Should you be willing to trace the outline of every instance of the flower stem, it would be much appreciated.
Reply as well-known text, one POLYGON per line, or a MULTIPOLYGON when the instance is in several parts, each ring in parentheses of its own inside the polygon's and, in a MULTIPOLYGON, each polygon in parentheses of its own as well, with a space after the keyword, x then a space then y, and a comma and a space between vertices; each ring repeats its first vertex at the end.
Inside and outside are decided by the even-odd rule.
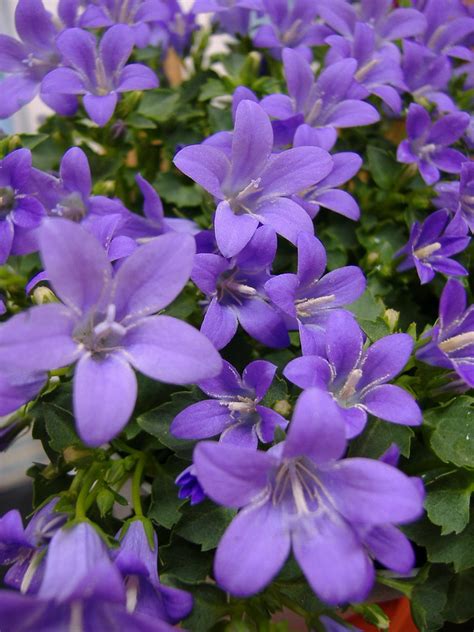
POLYGON ((133 475, 132 484, 132 502, 134 511, 137 517, 143 517, 143 512, 140 494, 140 491, 143 473, 145 467, 146 461, 146 454, 141 454, 138 459, 136 467, 133 475))
POLYGON ((87 501, 89 496, 90 490, 97 477, 97 473, 101 466, 98 464, 92 466, 89 472, 84 476, 80 492, 77 499, 75 516, 77 520, 85 520, 86 518, 87 511, 90 506, 87 501))

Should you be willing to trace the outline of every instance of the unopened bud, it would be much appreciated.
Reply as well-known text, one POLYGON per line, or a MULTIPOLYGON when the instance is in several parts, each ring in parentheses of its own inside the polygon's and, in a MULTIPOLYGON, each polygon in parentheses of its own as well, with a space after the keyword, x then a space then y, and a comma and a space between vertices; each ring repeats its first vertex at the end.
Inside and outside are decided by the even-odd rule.
POLYGON ((53 290, 43 286, 35 288, 32 295, 32 301, 37 305, 41 305, 51 303, 59 302, 56 296, 52 291, 53 290))
POLYGON ((275 402, 274 407, 273 407, 275 411, 283 416, 288 416, 291 411, 291 407, 290 403, 286 400, 279 400, 275 402))
POLYGON ((395 330, 398 324, 399 320, 400 313, 393 309, 387 309, 384 313, 383 318, 392 333, 395 330))

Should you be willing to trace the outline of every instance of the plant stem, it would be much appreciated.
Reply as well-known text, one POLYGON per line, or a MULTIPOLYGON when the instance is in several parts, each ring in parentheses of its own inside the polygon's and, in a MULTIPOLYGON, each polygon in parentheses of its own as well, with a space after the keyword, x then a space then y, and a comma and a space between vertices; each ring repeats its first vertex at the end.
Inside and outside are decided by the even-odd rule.
POLYGON ((132 484, 132 501, 134 512, 137 517, 143 517, 143 512, 140 494, 141 483, 146 461, 146 454, 141 454, 138 459, 136 467, 133 475, 132 484))

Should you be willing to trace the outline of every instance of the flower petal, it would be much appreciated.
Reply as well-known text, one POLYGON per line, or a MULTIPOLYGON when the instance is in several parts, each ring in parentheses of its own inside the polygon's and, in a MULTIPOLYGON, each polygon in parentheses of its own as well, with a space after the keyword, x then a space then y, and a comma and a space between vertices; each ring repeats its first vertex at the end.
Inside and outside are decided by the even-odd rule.
POLYGON ((65 303, 78 312, 84 312, 98 304, 107 297, 112 274, 112 269, 105 251, 97 240, 81 226, 65 219, 45 219, 39 231, 39 241, 44 268, 54 290, 65 303))
POLYGON ((84 106, 91 119, 100 127, 105 126, 110 120, 114 113, 118 98, 116 92, 111 92, 110 94, 99 96, 92 94, 86 94, 83 99, 84 106))
POLYGON ((210 145, 204 144, 199 145, 192 145, 184 148, 178 152, 173 161, 176 167, 182 172, 193 180, 218 199, 223 199, 223 194, 221 188, 222 183, 230 170, 230 163, 226 155, 222 150, 210 145))
POLYGON ((313 223, 307 212, 297 203, 287 198, 282 197, 273 200, 265 201, 258 206, 255 214, 262 224, 271 226, 278 234, 288 239, 291 243, 296 244, 298 236, 301 232, 314 233, 314 228, 313 223))
POLYGON ((358 385, 358 390, 361 390, 367 386, 375 382, 387 382, 392 379, 401 372, 407 363, 413 350, 413 339, 407 334, 391 334, 393 335, 383 337, 370 346, 366 351, 364 360, 362 365, 363 375, 358 385))
POLYGON ((176 384, 187 384, 197 382, 218 375, 222 367, 222 361, 219 354, 207 337, 188 324, 177 319, 166 316, 151 316, 144 319, 128 331, 122 342, 128 358, 135 368, 151 378, 167 383, 176 384))
POLYGON ((328 362, 323 358, 313 355, 307 355, 296 358, 288 363, 283 371, 283 375, 292 383, 303 389, 315 387, 326 390, 331 380, 331 371, 328 362))
POLYGON ((177 297, 189 279, 192 269, 195 252, 195 243, 193 238, 189 235, 175 233, 167 233, 153 239, 133 252, 119 269, 114 280, 114 300, 117 310, 117 319, 125 319, 129 322, 134 319, 155 313, 167 306, 177 297))
POLYGON ((392 525, 381 525, 371 529, 368 534, 364 536, 364 542, 374 557, 388 568, 398 573, 405 574, 409 573, 412 569, 415 563, 415 557, 413 549, 407 537, 398 529, 392 525))
POLYGON ((129 421, 135 405, 137 394, 137 382, 134 372, 126 360, 120 354, 110 354, 104 357, 96 357, 85 354, 80 360, 75 370, 73 399, 75 416, 79 435, 86 444, 93 446, 99 446, 109 441, 118 435, 129 421))
POLYGON ((238 508, 246 505, 259 495, 267 487, 269 471, 278 463, 270 453, 223 443, 202 441, 194 448, 193 460, 199 482, 208 496, 216 502, 225 506, 238 508))
POLYGON ((362 398, 361 402, 369 413, 384 420, 400 424, 409 425, 418 425, 422 423, 422 414, 418 405, 412 395, 396 385, 384 384, 373 388, 362 398))
POLYGON ((247 214, 239 215, 235 214, 227 201, 223 201, 218 205, 215 216, 215 234, 218 247, 221 252, 225 257, 230 258, 240 253, 249 242, 254 235, 259 223, 255 217, 247 214))
POLYGON ((334 459, 340 458, 346 449, 345 428, 343 419, 338 406, 329 393, 316 388, 310 388, 301 394, 296 404, 293 416, 284 446, 283 457, 288 458, 303 456, 307 456, 318 464, 324 464, 334 459))
POLYGON ((123 70, 120 75, 118 84, 116 89, 118 93, 137 90, 144 90, 156 88, 159 86, 159 82, 154 72, 147 65, 135 63, 136 64, 128 64, 123 70))
POLYGON ((243 372, 242 379, 244 385, 254 390, 259 402, 263 398, 270 387, 275 375, 277 368, 277 366, 267 361, 261 360, 256 360, 247 365, 243 372))
POLYGON ((213 298, 206 312, 201 328, 201 332, 214 344, 215 348, 219 350, 226 346, 232 339, 237 331, 238 323, 237 315, 231 307, 224 306, 219 303, 216 298, 213 298))
POLYGON ((228 424, 232 423, 229 409, 224 402, 217 400, 206 400, 195 403, 189 406, 176 416, 172 422, 170 427, 170 431, 174 436, 184 439, 202 439, 212 437, 222 433, 228 424))

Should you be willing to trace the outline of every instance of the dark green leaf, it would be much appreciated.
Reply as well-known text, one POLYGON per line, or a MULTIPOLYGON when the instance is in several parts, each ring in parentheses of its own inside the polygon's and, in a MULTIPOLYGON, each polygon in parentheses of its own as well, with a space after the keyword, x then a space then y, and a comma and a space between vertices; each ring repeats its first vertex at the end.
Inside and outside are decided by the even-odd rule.
POLYGON ((474 399, 469 397, 459 397, 450 405, 430 410, 425 415, 426 422, 434 428, 430 441, 431 447, 441 460, 453 463, 460 467, 474 467, 474 399))
POLYGON ((225 530, 230 523, 236 512, 233 510, 216 506, 211 501, 205 501, 197 505, 188 508, 175 529, 176 533, 188 541, 201 545, 202 551, 207 551, 216 548, 225 530))

